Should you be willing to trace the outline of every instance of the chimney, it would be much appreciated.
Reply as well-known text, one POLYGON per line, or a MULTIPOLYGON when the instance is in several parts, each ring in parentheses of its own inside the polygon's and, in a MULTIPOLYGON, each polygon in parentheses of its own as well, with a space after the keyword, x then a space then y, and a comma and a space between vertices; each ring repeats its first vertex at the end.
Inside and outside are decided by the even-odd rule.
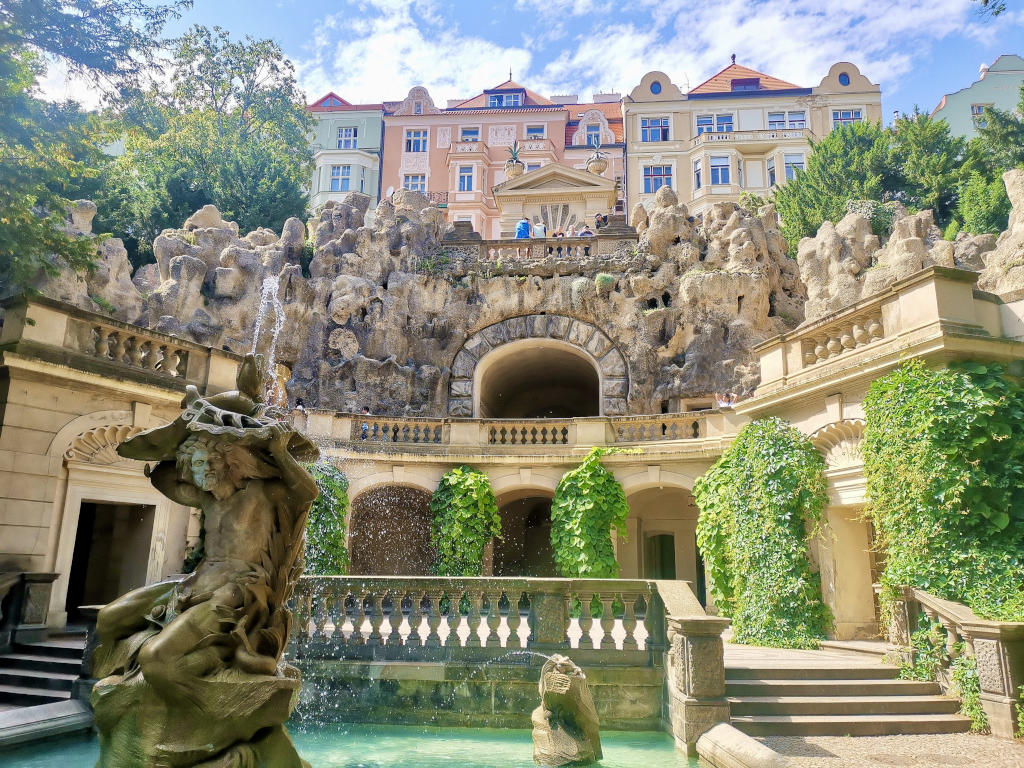
POLYGON ((592 96, 592 103, 618 103, 621 99, 621 94, 614 92, 608 92, 604 93, 594 93, 592 96))
POLYGON ((986 63, 982 63, 979 68, 979 78, 983 80, 989 71, 989 67, 986 63))
POLYGON ((577 94, 569 94, 567 95, 554 95, 549 97, 550 100, 556 104, 562 105, 577 104, 579 99, 577 94))

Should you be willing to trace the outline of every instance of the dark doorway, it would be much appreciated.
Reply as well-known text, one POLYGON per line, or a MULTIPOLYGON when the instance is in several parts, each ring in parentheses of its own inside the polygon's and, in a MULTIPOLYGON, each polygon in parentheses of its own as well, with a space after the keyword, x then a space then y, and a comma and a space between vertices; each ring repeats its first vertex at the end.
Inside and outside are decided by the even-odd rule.
POLYGON ((695 589, 698 600, 702 606, 706 608, 707 604, 707 589, 705 563, 699 546, 696 542, 696 535, 695 537, 696 571, 695 589))
POLYGON ((600 415, 599 377, 593 361, 586 355, 567 344, 554 345, 537 340, 525 340, 508 344, 492 353, 497 356, 485 370, 480 382, 479 418, 570 418, 600 415))
POLYGON ((645 541, 644 562, 644 578, 659 579, 671 580, 676 579, 675 546, 675 537, 671 534, 657 534, 646 537, 645 541))
POLYGON ((81 505, 72 561, 65 609, 70 620, 79 618, 78 606, 104 604, 131 590, 145 585, 150 554, 155 509, 153 505, 119 504, 84 502, 81 505))
POLYGON ((551 498, 534 496, 511 501, 500 508, 502 523, 502 538, 494 540, 493 576, 506 576, 553 577, 557 575, 551 545, 551 498))
POLYGON ((421 490, 400 486, 385 486, 361 493, 352 503, 350 551, 353 574, 396 576, 431 575, 434 555, 431 543, 431 516, 429 508, 430 495, 421 490))

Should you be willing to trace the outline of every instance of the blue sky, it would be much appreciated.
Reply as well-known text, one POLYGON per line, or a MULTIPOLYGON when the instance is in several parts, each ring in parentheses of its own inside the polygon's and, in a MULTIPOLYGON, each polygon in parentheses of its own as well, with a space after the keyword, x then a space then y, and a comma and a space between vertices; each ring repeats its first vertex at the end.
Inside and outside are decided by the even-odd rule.
MULTIPOLYGON (((354 103, 402 99, 413 85, 426 85, 438 106, 453 98, 466 98, 507 78, 510 67, 515 80, 543 94, 577 93, 586 101, 595 90, 628 93, 648 70, 664 70, 679 87, 695 86, 728 64, 730 54, 737 53, 737 62, 804 86, 816 85, 834 61, 849 60, 882 89, 886 123, 894 110, 909 111, 915 104, 929 112, 943 95, 976 81, 980 63, 990 63, 1001 53, 1024 54, 1024 12, 1011 3, 1011 11, 994 20, 979 16, 970 0, 714 0, 643 0, 620 2, 601 0, 508 0, 504 2, 419 0, 198 0, 170 32, 180 32, 192 24, 221 25, 237 36, 274 37, 296 65, 299 82, 311 101, 331 89, 354 103)), ((53 70, 43 89, 50 95, 89 99, 88 93, 53 70)))

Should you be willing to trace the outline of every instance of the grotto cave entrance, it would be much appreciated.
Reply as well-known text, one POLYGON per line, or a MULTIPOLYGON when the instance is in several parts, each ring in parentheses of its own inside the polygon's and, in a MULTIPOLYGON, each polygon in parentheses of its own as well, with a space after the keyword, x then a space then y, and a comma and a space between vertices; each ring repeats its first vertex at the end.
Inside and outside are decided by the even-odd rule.
POLYGON ((493 566, 492 575, 503 577, 557 577, 551 544, 551 508, 552 496, 549 492, 537 489, 528 489, 503 495, 498 499, 501 522, 502 538, 493 540, 493 566))
POLYGON ((430 494, 420 489, 394 485, 385 485, 362 492, 352 502, 351 525, 349 544, 352 575, 411 576, 432 575, 433 551, 431 544, 430 494))
POLYGON ((568 343, 549 339, 524 339, 502 345, 485 355, 475 368, 474 411, 477 418, 510 419, 570 418, 600 415, 600 377, 596 363, 588 354, 568 343))

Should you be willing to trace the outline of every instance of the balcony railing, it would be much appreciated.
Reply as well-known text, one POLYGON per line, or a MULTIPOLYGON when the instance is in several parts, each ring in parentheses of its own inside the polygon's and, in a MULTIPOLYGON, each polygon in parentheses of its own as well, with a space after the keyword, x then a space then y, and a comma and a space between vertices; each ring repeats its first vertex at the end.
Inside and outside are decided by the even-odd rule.
MULTIPOLYGON (((659 582, 646 580, 462 577, 307 576, 300 579, 293 600, 295 616, 291 654, 297 658, 420 660, 480 660, 501 656, 511 660, 517 650, 525 660, 533 649, 547 653, 573 650, 573 657, 599 651, 605 663, 658 663, 667 643, 665 603, 659 593, 659 582)), ((688 588, 684 582, 673 582, 671 589, 688 588)))
POLYGON ((806 128, 790 128, 788 129, 752 130, 744 131, 710 132, 701 133, 691 141, 691 147, 694 148, 709 144, 776 143, 782 141, 805 140, 813 138, 813 134, 806 128))

